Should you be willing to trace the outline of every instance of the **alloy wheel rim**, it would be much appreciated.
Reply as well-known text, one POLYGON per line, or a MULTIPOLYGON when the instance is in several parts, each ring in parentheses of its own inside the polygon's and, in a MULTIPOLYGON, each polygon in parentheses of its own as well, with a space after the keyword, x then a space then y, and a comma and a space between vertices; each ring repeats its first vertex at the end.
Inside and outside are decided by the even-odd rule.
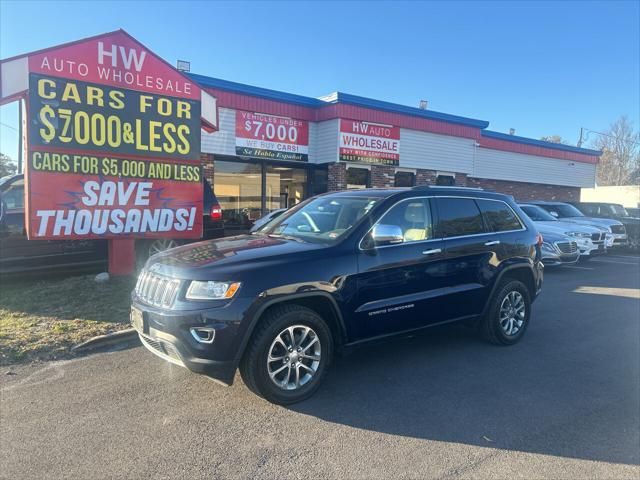
POLYGON ((282 390, 297 390, 313 379, 321 362, 321 345, 319 337, 313 329, 304 325, 293 325, 283 330, 276 336, 269 349, 267 360, 267 371, 272 382, 282 390))
POLYGON ((158 239, 153 241, 149 248, 149 256, 151 256, 177 246, 177 241, 170 239, 158 239))
POLYGON ((506 336, 515 336, 522 328, 524 324, 526 313, 526 306, 522 294, 517 291, 510 291, 503 299, 500 306, 500 325, 506 336))

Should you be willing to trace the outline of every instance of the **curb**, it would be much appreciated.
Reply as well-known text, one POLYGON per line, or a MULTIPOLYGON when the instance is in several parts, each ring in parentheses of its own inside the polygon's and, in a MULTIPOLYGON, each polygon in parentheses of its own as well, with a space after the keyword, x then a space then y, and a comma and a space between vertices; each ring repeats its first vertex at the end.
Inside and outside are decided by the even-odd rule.
POLYGON ((94 337, 72 347, 71 350, 72 353, 79 353, 92 350, 115 345, 128 343, 138 339, 138 332, 133 328, 127 329, 107 334, 94 337))

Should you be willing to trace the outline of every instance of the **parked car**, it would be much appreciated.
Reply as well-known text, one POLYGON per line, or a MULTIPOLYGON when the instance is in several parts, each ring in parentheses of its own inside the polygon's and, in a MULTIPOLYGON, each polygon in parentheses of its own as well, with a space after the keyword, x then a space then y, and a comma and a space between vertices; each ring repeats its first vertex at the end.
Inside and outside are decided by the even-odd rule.
POLYGON ((370 189, 329 193, 314 197, 286 211, 265 229, 253 234, 179 247, 151 257, 140 275, 132 297, 131 321, 145 347, 165 360, 231 385, 238 366, 247 387, 274 403, 289 404, 310 397, 325 377, 334 351, 351 348, 362 343, 456 321, 472 322, 489 342, 511 346, 522 338, 531 319, 531 305, 542 286, 541 235, 509 196, 479 190, 450 187, 416 187, 412 189, 370 189))
POLYGON ((250 230, 250 234, 251 233, 258 231, 265 227, 270 221, 276 218, 286 211, 286 208, 277 209, 268 213, 262 217, 256 220, 250 230))
POLYGON ((570 237, 559 233, 549 231, 545 232, 539 230, 542 235, 544 240, 541 249, 542 262, 546 267, 550 267, 571 264, 575 264, 580 259, 580 252, 576 241, 570 237))
POLYGON ((537 205, 549 212, 553 216, 564 221, 589 225, 594 225, 604 227, 608 229, 610 234, 607 238, 607 247, 612 246, 625 246, 627 243, 627 237, 624 225, 620 222, 614 219, 586 216, 574 206, 568 203, 547 201, 531 201, 527 203, 537 205))
POLYGON ((628 207, 625 208, 625 209, 629 215, 636 218, 640 218, 640 208, 628 207))
POLYGON ((573 205, 580 210, 583 214, 600 218, 608 218, 618 220, 624 225, 627 237, 628 243, 630 247, 636 249, 640 247, 640 218, 632 215, 620 204, 600 202, 572 202, 573 205))
MULTIPOLYGON (((93 270, 106 270, 108 258, 107 240, 39 240, 29 241, 26 237, 24 199, 24 175, 18 174, 1 178, 0 183, 0 195, 2 199, 2 214, 0 218, 0 275, 46 271, 93 270)), ((203 188, 204 217, 203 222, 203 239, 219 238, 224 236, 221 208, 206 179, 203 188)), ((136 255, 144 261, 151 255, 176 246, 185 241, 170 239, 141 239, 136 242, 136 255)))
POLYGON ((55 270, 64 271, 86 269, 105 269, 107 264, 107 242, 98 240, 50 240, 28 241, 25 228, 24 189, 24 179, 23 174, 3 178, 0 184, 0 195, 2 206, 2 214, 0 218, 0 274, 28 273, 46 270, 55 270))
POLYGON ((579 250, 580 256, 583 260, 597 255, 606 253, 606 248, 605 243, 608 230, 604 227, 561 221, 542 208, 538 206, 530 204, 520 204, 519 206, 523 211, 533 222, 545 239, 551 234, 556 235, 563 235, 567 236, 576 242, 579 250))

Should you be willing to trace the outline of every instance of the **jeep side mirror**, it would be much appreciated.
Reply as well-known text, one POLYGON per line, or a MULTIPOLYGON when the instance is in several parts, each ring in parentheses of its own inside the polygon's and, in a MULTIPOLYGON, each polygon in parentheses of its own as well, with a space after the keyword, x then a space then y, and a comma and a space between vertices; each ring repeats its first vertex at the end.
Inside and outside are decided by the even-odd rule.
POLYGON ((404 239, 402 231, 400 227, 396 225, 379 224, 374 227, 371 236, 371 238, 375 246, 381 246, 402 243, 404 239))
POLYGON ((553 217, 557 218, 559 217, 558 213, 555 211, 551 211, 549 212, 553 217))

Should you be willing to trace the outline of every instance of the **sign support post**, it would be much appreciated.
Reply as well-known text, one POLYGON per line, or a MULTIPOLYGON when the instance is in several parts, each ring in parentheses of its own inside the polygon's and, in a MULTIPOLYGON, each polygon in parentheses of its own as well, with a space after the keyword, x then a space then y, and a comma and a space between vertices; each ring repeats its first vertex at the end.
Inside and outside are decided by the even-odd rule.
POLYGON ((136 264, 135 239, 113 239, 108 241, 108 271, 111 275, 122 276, 134 273, 136 264))

